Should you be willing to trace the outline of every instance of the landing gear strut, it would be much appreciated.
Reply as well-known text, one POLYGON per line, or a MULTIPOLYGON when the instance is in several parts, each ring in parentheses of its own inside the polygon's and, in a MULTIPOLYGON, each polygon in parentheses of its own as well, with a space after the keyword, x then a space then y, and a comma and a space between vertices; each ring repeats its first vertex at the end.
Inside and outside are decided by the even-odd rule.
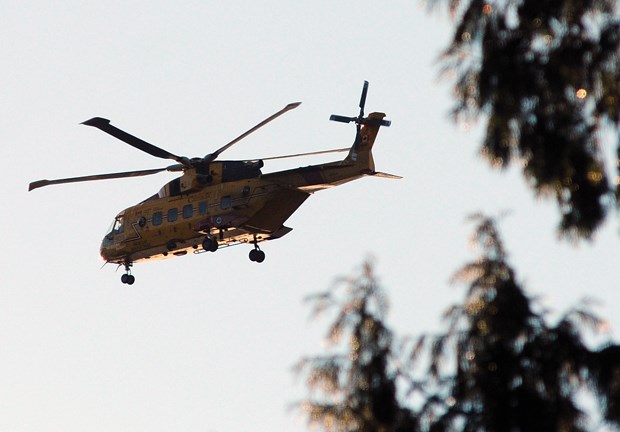
POLYGON ((254 262, 261 263, 265 260, 265 253, 259 248, 258 243, 256 239, 256 237, 254 237, 254 249, 252 249, 249 253, 249 259, 254 262))
POLYGON ((126 273, 121 276, 121 282, 124 284, 132 285, 135 281, 135 277, 131 274, 131 270, 130 269, 132 265, 132 263, 128 261, 126 262, 125 263, 125 269, 126 273))

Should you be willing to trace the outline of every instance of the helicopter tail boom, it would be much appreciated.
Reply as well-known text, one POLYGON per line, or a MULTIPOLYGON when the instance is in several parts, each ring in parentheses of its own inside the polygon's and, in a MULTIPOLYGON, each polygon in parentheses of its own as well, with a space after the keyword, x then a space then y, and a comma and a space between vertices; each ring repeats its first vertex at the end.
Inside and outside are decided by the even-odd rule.
POLYGON ((264 174, 261 179, 284 185, 290 188, 295 188, 309 193, 335 186, 366 176, 373 176, 396 179, 402 177, 376 171, 372 151, 380 126, 389 126, 389 122, 384 120, 385 114, 374 112, 367 117, 360 119, 356 119, 357 131, 354 142, 347 155, 343 160, 300 168, 264 174))

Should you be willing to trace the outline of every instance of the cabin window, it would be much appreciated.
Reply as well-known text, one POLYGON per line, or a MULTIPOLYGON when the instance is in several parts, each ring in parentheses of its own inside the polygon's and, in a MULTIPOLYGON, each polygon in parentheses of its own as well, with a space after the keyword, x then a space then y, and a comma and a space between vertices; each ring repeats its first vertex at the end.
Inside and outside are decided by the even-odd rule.
POLYGON ((229 209, 231 206, 231 196, 223 196, 221 199, 221 208, 224 209, 229 209))
POLYGON ((192 204, 188 204, 183 207, 183 217, 186 219, 191 218, 193 214, 193 208, 192 204))
POLYGON ((198 207, 198 211, 200 215, 204 215, 207 213, 208 205, 207 201, 203 201, 201 202, 200 202, 198 207))
POLYGON ((169 209, 167 214, 167 218, 169 222, 173 222, 176 221, 178 214, 178 212, 177 208, 173 208, 169 209))
POLYGON ((161 225, 163 220, 163 217, 162 212, 154 212, 152 218, 152 223, 154 226, 161 225))

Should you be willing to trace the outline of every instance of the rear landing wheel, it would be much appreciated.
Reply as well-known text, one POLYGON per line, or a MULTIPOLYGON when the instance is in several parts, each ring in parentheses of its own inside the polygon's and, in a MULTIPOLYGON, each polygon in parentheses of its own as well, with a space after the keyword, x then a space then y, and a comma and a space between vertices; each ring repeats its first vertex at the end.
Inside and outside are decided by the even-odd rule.
POLYGON ((216 239, 211 237, 206 237, 203 241, 202 246, 205 251, 215 252, 218 249, 219 245, 216 239))

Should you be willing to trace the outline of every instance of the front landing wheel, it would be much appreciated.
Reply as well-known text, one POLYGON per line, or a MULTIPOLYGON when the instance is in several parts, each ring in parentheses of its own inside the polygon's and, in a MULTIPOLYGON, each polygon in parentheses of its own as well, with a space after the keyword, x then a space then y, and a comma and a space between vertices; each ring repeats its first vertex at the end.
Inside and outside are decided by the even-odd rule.
POLYGON ((135 281, 135 277, 133 275, 129 274, 123 274, 121 277, 121 282, 124 284, 132 285, 135 281))
POLYGON ((249 252, 249 259, 254 262, 261 263, 265 260, 265 254, 262 250, 256 249, 254 249, 249 252))

